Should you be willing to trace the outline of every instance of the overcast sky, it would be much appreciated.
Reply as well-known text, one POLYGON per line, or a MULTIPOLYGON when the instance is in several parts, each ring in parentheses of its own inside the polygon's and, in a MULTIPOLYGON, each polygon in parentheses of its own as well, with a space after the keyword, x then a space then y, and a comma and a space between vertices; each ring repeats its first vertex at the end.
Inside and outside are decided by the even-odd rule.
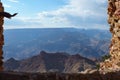
POLYGON ((108 29, 109 27, 107 23, 107 0, 2 0, 4 7, 6 12, 10 12, 12 14, 18 12, 18 15, 10 20, 5 18, 4 28, 6 29, 17 28, 54 28, 67 27, 84 28, 104 29, 108 29))

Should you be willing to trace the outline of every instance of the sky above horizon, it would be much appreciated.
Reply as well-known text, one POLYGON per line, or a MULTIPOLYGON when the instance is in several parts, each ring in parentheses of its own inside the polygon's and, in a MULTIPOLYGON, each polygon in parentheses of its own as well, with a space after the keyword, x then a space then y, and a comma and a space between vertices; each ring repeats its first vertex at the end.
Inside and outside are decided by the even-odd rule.
POLYGON ((2 0, 2 2, 4 6, 6 12, 10 12, 12 14, 17 12, 18 14, 17 16, 12 18, 11 20, 5 18, 4 28, 6 29, 21 28, 62 28, 67 28, 71 27, 75 28, 96 29, 108 29, 109 27, 107 21, 107 0, 71 0, 37 0, 39 1, 31 0, 2 0))

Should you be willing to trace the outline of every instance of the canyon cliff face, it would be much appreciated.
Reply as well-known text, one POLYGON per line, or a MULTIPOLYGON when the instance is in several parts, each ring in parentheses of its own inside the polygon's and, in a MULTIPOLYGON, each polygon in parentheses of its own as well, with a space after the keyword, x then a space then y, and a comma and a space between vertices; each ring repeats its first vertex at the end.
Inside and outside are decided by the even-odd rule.
POLYGON ((105 60, 105 62, 101 63, 100 66, 100 71, 105 72, 120 71, 120 0, 108 0, 108 22, 110 25, 110 31, 112 34, 112 36, 110 48, 110 58, 105 60))
POLYGON ((38 53, 43 50, 44 50, 48 52, 66 52, 72 54, 79 54, 82 56, 89 58, 99 58, 103 55, 108 53, 109 49, 110 40, 111 36, 109 31, 107 30, 87 29, 89 30, 85 29, 69 28, 38 28, 39 29, 34 28, 32 29, 8 29, 4 31, 5 40, 5 44, 3 49, 4 51, 4 59, 6 60, 12 57, 16 59, 25 59, 34 55, 40 54, 38 53))
POLYGON ((22 60, 18 61, 12 58, 8 60, 4 63, 5 70, 8 71, 12 71, 27 72, 42 72, 40 73, 49 72, 60 72, 71 73, 75 73, 86 70, 87 69, 92 69, 96 67, 96 66, 95 62, 91 60, 81 56, 78 54, 74 55, 70 55, 66 53, 48 53, 43 51, 42 50, 40 54, 27 59, 22 60))

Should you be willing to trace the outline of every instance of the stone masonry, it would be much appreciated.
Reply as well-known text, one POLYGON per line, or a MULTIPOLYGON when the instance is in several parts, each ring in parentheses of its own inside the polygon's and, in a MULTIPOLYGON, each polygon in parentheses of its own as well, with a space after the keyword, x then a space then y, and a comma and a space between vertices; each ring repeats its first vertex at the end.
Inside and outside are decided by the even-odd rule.
POLYGON ((120 0, 108 0, 108 22, 110 25, 110 31, 112 34, 112 36, 110 48, 110 52, 109 52, 111 57, 103 62, 101 63, 100 64, 100 71, 105 72, 111 72, 120 71, 120 0))
MULTIPOLYGON (((2 62, 3 56, 3 52, 2 48, 4 44, 4 40, 3 29, 4 17, 2 16, 0 16, 0 71, 3 71, 3 60, 2 62)), ((0 12, 4 12, 4 6, 3 8, 1 1, 0 3, 0 12)))

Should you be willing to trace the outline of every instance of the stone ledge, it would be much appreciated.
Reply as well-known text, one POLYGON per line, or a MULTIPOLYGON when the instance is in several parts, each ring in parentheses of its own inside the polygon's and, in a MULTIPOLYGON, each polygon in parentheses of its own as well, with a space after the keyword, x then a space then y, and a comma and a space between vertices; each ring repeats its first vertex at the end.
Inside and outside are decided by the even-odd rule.
POLYGON ((115 72, 104 74, 99 74, 99 72, 95 72, 91 74, 87 74, 73 73, 72 74, 68 73, 25 73, 11 72, 0 72, 0 80, 120 80, 120 72, 115 72))

